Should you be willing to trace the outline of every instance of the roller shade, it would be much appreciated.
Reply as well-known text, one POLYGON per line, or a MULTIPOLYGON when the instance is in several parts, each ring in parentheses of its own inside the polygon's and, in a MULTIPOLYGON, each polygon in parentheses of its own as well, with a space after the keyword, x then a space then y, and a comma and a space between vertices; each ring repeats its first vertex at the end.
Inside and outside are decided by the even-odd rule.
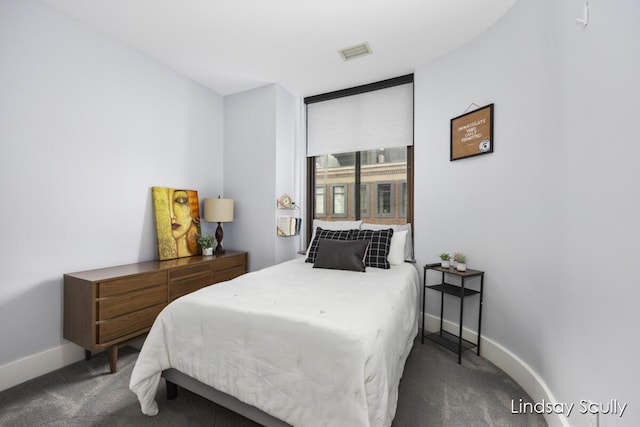
POLYGON ((413 145, 413 82, 324 101, 307 104, 307 157, 329 154, 362 151, 381 148, 413 145))

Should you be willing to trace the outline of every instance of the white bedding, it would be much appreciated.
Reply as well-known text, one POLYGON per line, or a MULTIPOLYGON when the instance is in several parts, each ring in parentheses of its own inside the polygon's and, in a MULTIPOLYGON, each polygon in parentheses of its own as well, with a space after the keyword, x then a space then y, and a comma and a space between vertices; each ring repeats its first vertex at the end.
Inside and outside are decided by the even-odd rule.
POLYGON ((406 360, 417 332, 417 302, 419 295, 419 279, 415 267, 408 263, 385 270, 368 267, 366 273, 312 268, 302 257, 191 293, 171 303, 158 316, 144 344, 132 373, 130 388, 138 396, 143 414, 156 415, 159 407, 154 401, 162 370, 173 368, 295 426, 390 426, 396 411, 398 386, 406 360))

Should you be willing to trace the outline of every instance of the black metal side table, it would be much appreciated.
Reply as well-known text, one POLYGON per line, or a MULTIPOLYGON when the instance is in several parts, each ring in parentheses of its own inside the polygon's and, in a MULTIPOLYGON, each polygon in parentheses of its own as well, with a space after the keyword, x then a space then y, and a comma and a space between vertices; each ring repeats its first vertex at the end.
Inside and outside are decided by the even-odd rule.
POLYGON ((460 364, 463 351, 476 347, 478 356, 480 355, 481 327, 483 299, 484 271, 468 269, 465 272, 459 271, 454 268, 444 268, 437 264, 428 264, 424 265, 423 279, 422 318, 422 330, 421 343, 424 343, 424 337, 433 341, 458 354, 458 363, 460 364), (479 295, 479 306, 478 323, 477 342, 474 343, 462 338, 464 305, 464 298, 479 295), (426 289, 431 289, 441 293, 440 331, 425 335, 424 324, 426 289), (459 298, 460 309, 459 326, 459 332, 457 336, 448 332, 443 330, 443 319, 444 297, 445 293, 459 298), (442 273, 442 279, 440 284, 431 285, 427 285, 427 270, 434 270, 442 273), (465 287, 465 280, 473 277, 480 277, 480 287, 479 291, 465 287), (447 275, 451 275, 460 277, 460 285, 449 284, 445 280, 447 275))

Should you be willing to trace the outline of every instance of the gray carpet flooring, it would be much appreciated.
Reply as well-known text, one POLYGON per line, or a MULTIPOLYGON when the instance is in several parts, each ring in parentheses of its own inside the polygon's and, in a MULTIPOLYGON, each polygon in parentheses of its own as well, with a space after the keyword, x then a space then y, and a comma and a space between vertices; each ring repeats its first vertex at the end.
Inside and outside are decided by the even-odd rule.
MULTIPOLYGON (((145 416, 140 411, 136 397, 128 388, 129 377, 139 352, 134 348, 126 347, 119 350, 118 373, 109 374, 106 353, 98 354, 88 361, 82 361, 29 381, 0 393, 0 426, 181 426, 254 427, 258 424, 180 388, 177 400, 167 401, 162 380, 157 396, 160 412, 154 417, 145 416)), ((542 415, 511 415, 511 401, 521 399, 531 402, 529 396, 510 378, 493 364, 469 351, 464 354, 462 364, 458 366, 455 354, 431 342, 421 343, 417 340, 409 356, 400 385, 398 408, 392 427, 435 426, 547 426, 542 415)))

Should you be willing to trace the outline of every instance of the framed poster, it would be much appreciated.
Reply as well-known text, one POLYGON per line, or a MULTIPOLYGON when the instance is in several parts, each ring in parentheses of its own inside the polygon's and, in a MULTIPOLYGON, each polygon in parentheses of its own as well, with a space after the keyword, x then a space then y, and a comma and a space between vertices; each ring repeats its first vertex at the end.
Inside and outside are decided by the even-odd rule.
POLYGON ((199 203, 197 191, 162 187, 152 187, 152 195, 157 237, 158 255, 160 260, 172 259, 196 255, 200 253, 200 249, 196 239, 200 232, 200 224, 199 203))
POLYGON ((494 105, 493 103, 462 115, 451 119, 450 148, 450 162, 459 159, 493 152, 494 145, 493 134, 494 105))

